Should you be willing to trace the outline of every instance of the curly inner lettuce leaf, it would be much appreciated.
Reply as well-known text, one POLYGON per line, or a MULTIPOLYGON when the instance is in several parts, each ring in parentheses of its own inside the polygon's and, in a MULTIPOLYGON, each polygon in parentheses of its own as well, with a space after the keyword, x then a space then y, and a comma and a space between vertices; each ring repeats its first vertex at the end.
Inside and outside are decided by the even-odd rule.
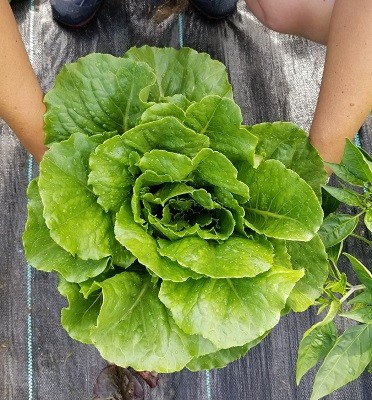
POLYGON ((311 240, 318 230, 322 222, 323 212, 320 204, 312 188, 292 170, 288 169, 279 160, 265 160, 255 169, 246 164, 244 170, 240 171, 238 178, 247 184, 250 189, 251 199, 244 204, 246 225, 257 232, 278 239, 305 241, 311 240))
MULTIPOLYGON (((160 120, 163 118, 171 116, 177 118, 181 122, 183 122, 185 118, 185 111, 180 107, 176 104, 169 102, 170 103, 154 103, 141 115, 141 119, 140 124, 160 120)), ((186 109, 188 106, 186 104, 186 109)))
POLYGON ((139 168, 143 172, 150 170, 160 175, 163 174, 169 174, 174 181, 178 181, 186 179, 193 169, 193 164, 191 159, 185 155, 173 152, 162 150, 155 149, 145 154, 140 160, 138 164, 139 168))
POLYGON ((158 289, 153 283, 149 275, 141 276, 135 273, 124 272, 100 283, 102 290, 103 302, 96 326, 91 333, 91 339, 104 358, 120 366, 130 366, 136 370, 142 370, 145 364, 149 370, 160 372, 171 372, 181 370, 195 356, 199 353, 199 337, 187 335, 175 324, 169 311, 158 299, 158 289))
POLYGON ((177 282, 181 282, 192 276, 196 278, 198 275, 194 272, 183 267, 176 262, 172 261, 165 257, 160 256, 156 240, 139 225, 134 220, 133 212, 129 203, 125 202, 118 213, 115 225, 115 233, 117 240, 135 256, 141 264, 145 265, 151 271, 164 280, 171 280, 177 282))
POLYGON ((129 58, 138 62, 145 62, 151 67, 155 74, 157 80, 150 90, 150 100, 158 102, 163 98, 173 96, 179 94, 184 95, 189 101, 199 101, 204 97, 212 94, 230 98, 233 97, 231 84, 229 83, 226 68, 222 63, 216 60, 212 60, 209 54, 198 52, 190 48, 185 47, 178 50, 171 48, 156 48, 148 46, 133 47, 126 52, 124 57, 129 58))
POLYGON ((197 179, 201 180, 203 184, 216 186, 225 189, 231 193, 236 194, 243 198, 242 202, 249 200, 249 187, 243 182, 237 179, 238 174, 237 170, 225 155, 211 149, 203 149, 193 158, 194 173, 197 179))
POLYGON ((179 327, 185 332, 191 335, 200 335, 209 340, 220 349, 244 345, 249 342, 255 340, 278 323, 287 299, 296 282, 303 276, 303 271, 278 268, 271 268, 270 270, 253 278, 225 279, 201 278, 197 280, 191 279, 181 283, 166 281, 162 282, 159 294, 159 298, 171 311, 173 317, 179 327))
POLYGON ((52 238, 55 242, 73 255, 77 256, 84 260, 90 259, 97 260, 110 255, 113 241, 115 240, 111 216, 105 212, 96 201, 96 197, 88 183, 88 176, 89 170, 88 163, 89 157, 96 147, 98 143, 92 138, 80 133, 76 133, 67 140, 53 145, 44 156, 40 164, 40 172, 39 183, 40 193, 44 207, 44 217, 52 238))
POLYGON ((81 58, 75 63, 65 65, 57 76, 54 89, 49 91, 45 96, 47 111, 45 115, 45 122, 46 144, 66 139, 75 132, 82 132, 88 135, 93 135, 106 132, 111 132, 111 136, 122 133, 134 126, 137 120, 147 107, 148 87, 154 83, 155 79, 154 73, 146 64, 105 54, 91 54, 81 58))
POLYGON ((50 232, 45 223, 43 216, 43 206, 39 192, 38 182, 35 178, 29 185, 27 190, 28 202, 28 217, 23 237, 23 242, 25 250, 25 255, 29 263, 35 268, 46 272, 55 271, 61 274, 67 281, 79 283, 96 276, 100 274, 107 268, 108 262, 108 257, 97 260, 83 260, 72 255, 57 244, 50 236, 50 232))
MULTIPOLYGON (((185 237, 195 235, 205 239, 225 240, 230 237, 234 230, 235 222, 231 212, 213 200, 211 194, 204 189, 196 189, 180 182, 181 183, 165 183, 156 193, 146 192, 145 189, 136 185, 132 201, 132 208, 134 212, 134 218, 137 223, 142 223, 150 229, 155 238, 163 236, 171 240, 175 240, 185 237), (141 189, 146 193, 140 195, 141 189)), ((162 178, 167 179, 165 174, 162 178)), ((155 178, 151 182, 156 182, 155 178)))

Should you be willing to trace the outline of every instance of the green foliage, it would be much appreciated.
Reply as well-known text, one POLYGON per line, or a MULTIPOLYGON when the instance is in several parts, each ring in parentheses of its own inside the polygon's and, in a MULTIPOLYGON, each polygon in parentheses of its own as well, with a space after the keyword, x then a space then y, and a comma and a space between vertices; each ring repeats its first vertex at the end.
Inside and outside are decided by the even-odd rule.
POLYGON ((363 371, 370 368, 372 356, 372 276, 371 271, 352 255, 347 253, 342 253, 343 243, 348 237, 353 236, 370 246, 371 242, 364 237, 354 233, 357 226, 364 224, 365 229, 371 231, 370 218, 372 207, 371 197, 372 193, 372 166, 369 155, 347 140, 342 162, 338 165, 331 164, 335 174, 342 180, 339 187, 324 186, 325 191, 337 201, 341 203, 358 208, 359 212, 355 215, 340 214, 337 210, 328 214, 318 232, 327 250, 330 266, 329 277, 323 288, 323 294, 318 300, 319 312, 329 308, 325 318, 314 325, 305 333, 299 347, 297 366, 297 383, 306 372, 320 363, 315 379, 311 400, 317 400, 329 394, 360 376, 363 371), (346 257, 355 273, 359 283, 353 285, 348 282, 348 276, 337 268, 342 254, 346 257), (339 335, 333 322, 336 317, 341 317, 349 320, 348 327, 339 335))
MULTIPOLYGON (((332 379, 343 384, 357 376, 369 353, 364 341, 370 331, 369 271, 358 261, 348 256, 361 281, 352 311, 343 315, 360 323, 363 328, 349 331, 338 340, 332 322, 352 287, 336 265, 342 251, 342 243, 353 231, 361 216, 371 227, 370 194, 360 194, 347 187, 336 191, 324 186, 327 178, 322 161, 303 131, 293 123, 281 122, 244 126, 240 109, 234 101, 225 66, 206 55, 187 48, 179 49, 144 47, 131 49, 122 57, 92 54, 64 67, 56 79, 55 85, 45 96, 47 111, 45 115, 46 142, 50 147, 40 164, 40 176, 28 188, 28 217, 23 239, 27 261, 36 269, 56 272, 60 278, 59 291, 68 300, 68 307, 62 310, 62 325, 74 339, 94 345, 107 360, 120 366, 167 373, 187 368, 193 371, 222 367, 242 356, 265 337, 285 313, 303 311, 316 304, 322 309, 330 307, 326 318, 307 332, 301 345, 297 380, 324 357, 325 366, 319 370, 314 397, 319 396, 318 382, 323 382, 323 371, 329 374, 328 364, 340 353, 347 361, 358 344, 363 362, 349 377, 332 379), (337 215, 333 205, 339 201, 361 207, 362 213, 355 217, 337 215), (332 207, 325 220, 321 200, 327 196, 332 207), (354 343, 346 352, 347 343, 354 343)), ((348 152, 338 170, 342 177, 353 177, 352 182, 369 193, 371 160, 348 143, 348 152), (357 169, 349 166, 350 161, 359 165, 357 169)), ((329 378, 325 391, 337 389, 329 378)))

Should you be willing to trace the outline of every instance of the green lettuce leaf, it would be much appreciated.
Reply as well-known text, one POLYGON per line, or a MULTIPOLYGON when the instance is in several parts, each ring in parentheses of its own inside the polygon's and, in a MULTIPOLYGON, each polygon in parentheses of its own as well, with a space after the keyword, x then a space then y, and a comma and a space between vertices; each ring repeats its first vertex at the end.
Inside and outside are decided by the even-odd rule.
POLYGON ((97 202, 97 198, 88 183, 89 166, 88 166, 89 156, 98 144, 94 139, 80 133, 75 133, 67 140, 53 145, 44 156, 40 164, 39 188, 44 208, 44 217, 52 238, 55 242, 73 255, 77 256, 84 260, 90 259, 97 260, 110 255, 112 252, 111 248, 114 238, 113 225, 111 216, 105 212, 97 202))
POLYGON ((216 351, 215 352, 206 354, 199 357, 195 358, 186 365, 186 368, 192 371, 208 370, 222 368, 234 361, 246 355, 249 350, 254 347, 264 339, 268 335, 269 331, 264 334, 264 335, 253 341, 248 343, 243 346, 233 347, 216 351))
POLYGON ((226 190, 243 198, 242 202, 249 200, 249 190, 248 186, 237 178, 238 174, 237 170, 227 157, 220 153, 211 149, 203 149, 193 158, 194 174, 196 175, 196 179, 200 180, 208 185, 216 186, 226 190))
POLYGON ((180 94, 185 96, 189 101, 198 101, 208 95, 217 95, 224 97, 232 98, 232 88, 229 82, 225 66, 217 60, 212 60, 209 54, 198 52, 190 48, 184 47, 178 50, 171 48, 156 48, 148 46, 133 47, 126 52, 124 56, 138 62, 145 62, 151 67, 155 74, 157 80, 150 90, 150 99, 157 102, 163 98, 180 94))
POLYGON ((323 162, 317 151, 311 144, 306 133, 295 124, 288 122, 275 122, 273 123, 262 123, 249 127, 250 132, 257 137, 258 141, 256 151, 264 160, 275 159, 282 162, 288 168, 294 171, 312 187, 319 199, 321 198, 321 187, 327 182, 327 175, 323 166, 323 162))
POLYGON ((77 283, 68 282, 61 277, 58 287, 59 293, 68 299, 68 307, 62 309, 61 314, 61 321, 62 325, 73 339, 74 339, 87 344, 92 344, 91 336, 91 330, 95 327, 102 304, 102 295, 101 291, 95 291, 90 295, 86 299, 80 291, 80 287, 77 283))
POLYGON ((55 81, 55 86, 46 94, 44 99, 47 109, 45 116, 45 122, 46 144, 66 139, 73 133, 80 132, 90 135, 107 132, 111 132, 111 136, 122 133, 134 126, 136 122, 147 106, 148 87, 154 83, 155 79, 154 73, 148 65, 128 59, 120 58, 105 54, 91 54, 79 59, 76 63, 66 64, 59 73, 55 81))
MULTIPOLYGON (((169 102, 170 103, 156 103, 152 104, 149 108, 145 110, 141 116, 140 124, 142 124, 159 120, 163 118, 171 116, 177 118, 181 122, 183 122, 185 118, 185 111, 180 107, 176 104, 169 102)), ((188 103, 186 107, 188 107, 188 103)))
POLYGON ((28 202, 28 217, 23 236, 23 243, 25 250, 25 255, 30 265, 39 270, 47 272, 55 271, 62 275, 67 281, 79 283, 96 276, 103 272, 108 267, 108 258, 104 258, 99 260, 83 260, 72 255, 57 244, 51 237, 43 216, 43 205, 40 197, 37 180, 35 178, 29 185, 27 190, 28 202))
POLYGON ((91 154, 89 161, 90 170, 88 180, 88 184, 92 186, 94 192, 97 197, 97 201, 103 208, 106 211, 110 210, 115 211, 119 210, 123 202, 132 192, 135 177, 133 175, 131 167, 136 158, 139 159, 139 155, 131 148, 123 145, 121 136, 116 136, 107 140, 96 148, 95 152, 91 154))
POLYGON ((222 243, 209 241, 196 237, 189 237, 179 240, 173 242, 159 239, 159 253, 198 273, 214 278, 232 278, 253 277, 270 269, 273 264, 273 253, 271 244, 265 239, 257 240, 242 237, 232 236, 222 243))
POLYGON ((158 252, 158 246, 156 240, 140 225, 135 222, 132 210, 129 202, 125 202, 118 213, 115 225, 115 233, 117 240, 135 256, 141 264, 145 265, 147 268, 159 277, 165 280, 169 280, 181 282, 191 277, 197 278, 198 274, 181 266, 176 262, 172 261, 166 257, 162 257, 158 252))
POLYGON ((101 283, 103 302, 96 326, 92 331, 91 336, 93 342, 104 358, 109 360, 119 366, 125 367, 129 366, 140 371, 144 369, 160 372, 170 372, 181 370, 199 351, 199 337, 185 334, 174 322, 169 311, 158 299, 158 288, 153 284, 149 275, 139 275, 135 273, 123 272, 101 283))
POLYGON ((240 171, 238 178, 248 185, 250 192, 250 200, 244 204, 246 225, 259 233, 279 239, 306 241, 311 240, 321 225, 323 217, 323 212, 314 192, 307 183, 291 170, 286 168, 280 161, 274 160, 262 161, 256 169, 246 165, 244 169, 240 171))
POLYGON ((253 166, 255 147, 257 143, 257 138, 245 129, 241 127, 242 117, 240 108, 230 99, 217 96, 206 96, 199 102, 191 104, 185 113, 184 124, 199 133, 207 135, 210 140, 210 144, 211 148, 223 154, 232 161, 249 161, 253 166))
POLYGON ((296 312, 302 312, 315 303, 315 300, 322 294, 324 285, 328 276, 328 267, 327 254, 324 248, 323 243, 317 234, 313 239, 307 242, 303 242, 287 241, 286 245, 293 269, 304 270, 304 276, 297 282, 289 296, 287 304, 296 312))
POLYGON ((197 280, 191 279, 181 283, 165 281, 161 284, 159 295, 160 300, 170 309, 173 317, 179 327, 185 332, 191 335, 201 335, 211 341, 220 349, 245 345, 261 336, 279 322, 281 312, 284 307, 289 294, 296 282, 303 276, 303 272, 279 268, 271 268, 270 270, 253 278, 225 279, 201 278, 197 280))
POLYGON ((209 146, 210 140, 206 135, 199 134, 180 123, 179 120, 173 117, 165 117, 163 119, 139 125, 123 134, 123 144, 132 148, 142 154, 155 149, 168 151, 182 154, 190 157, 194 157, 201 150, 209 146))

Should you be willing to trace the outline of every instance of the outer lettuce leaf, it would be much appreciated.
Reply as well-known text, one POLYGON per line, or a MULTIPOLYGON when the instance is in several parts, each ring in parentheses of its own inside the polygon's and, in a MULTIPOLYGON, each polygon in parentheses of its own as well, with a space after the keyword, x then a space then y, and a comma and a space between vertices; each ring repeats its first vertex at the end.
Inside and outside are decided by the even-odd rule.
POLYGON ((257 143, 257 138, 245 129, 241 128, 242 118, 241 112, 238 106, 233 100, 216 96, 207 96, 200 101, 191 105, 186 111, 186 116, 184 120, 184 124, 199 133, 207 135, 210 139, 210 143, 211 148, 223 154, 232 161, 249 161, 253 166, 255 147, 257 143))
POLYGON ((286 241, 277 239, 269 238, 270 242, 273 246, 274 250, 274 265, 287 268, 292 269, 291 257, 288 252, 287 247, 286 241))
POLYGON ((195 358, 186 365, 186 368, 192 371, 208 370, 211 369, 222 368, 234 361, 246 355, 249 350, 254 347, 259 343, 266 337, 269 331, 264 334, 264 335, 253 341, 248 343, 243 346, 236 347, 232 347, 227 349, 223 349, 210 353, 203 355, 199 357, 195 358))
POLYGON ((312 187, 319 199, 321 198, 321 186, 325 184, 327 180, 327 175, 323 166, 323 162, 317 151, 311 144, 305 132, 296 125, 289 122, 275 122, 273 123, 262 123, 249 127, 249 131, 258 138, 258 142, 256 151, 264 160, 271 159, 275 159, 280 161, 288 168, 292 169, 312 187))
POLYGON ((141 276, 135 273, 125 272, 101 283, 103 298, 103 304, 97 321, 97 325, 92 332, 91 337, 93 342, 104 358, 109 360, 117 365, 125 367, 129 366, 140 371, 144 369, 160 372, 171 372, 181 370, 199 351, 199 337, 186 335, 174 322, 169 311, 158 299, 158 288, 154 286, 149 275, 141 276))
POLYGON ((25 250, 25 256, 29 263, 35 268, 46 272, 55 271, 61 274, 67 281, 80 283, 103 272, 107 268, 108 262, 108 258, 104 258, 99 260, 83 260, 72 255, 54 242, 46 225, 43 216, 43 205, 40 196, 37 181, 34 179, 30 184, 27 191, 28 201, 28 217, 23 237, 23 243, 25 250))
POLYGON ((240 172, 238 177, 247 184, 250 190, 250 200, 244 204, 246 224, 257 232, 274 238, 291 240, 308 241, 314 236, 322 223, 323 213, 321 206, 314 192, 307 183, 291 170, 286 168, 279 160, 268 160, 260 163, 257 169, 247 166, 240 172))
POLYGON ((68 138, 72 134, 76 132, 82 132, 89 135, 106 132, 112 132, 112 136, 123 132, 133 127, 140 116, 147 106, 148 87, 154 83, 155 79, 154 73, 146 64, 105 54, 91 54, 81 58, 75 63, 65 65, 57 76, 54 88, 46 94, 45 101, 47 108, 45 119, 46 143, 50 143, 68 138))
POLYGON ((150 93, 150 99, 157 102, 163 98, 179 94, 184 95, 189 101, 198 101, 208 95, 214 94, 223 97, 233 98, 232 88, 229 82, 225 66, 217 60, 212 60, 208 54, 204 53, 200 53, 190 48, 184 47, 178 50, 171 48, 163 48, 161 49, 148 46, 144 46, 139 48, 134 47, 129 49, 124 56, 133 60, 147 63, 152 69, 156 76, 156 82, 152 87, 150 93))
POLYGON ((313 239, 307 242, 303 242, 287 241, 287 251, 291 258, 291 264, 294 269, 300 269, 305 272, 304 276, 297 282, 289 296, 287 304, 296 312, 305 311, 309 306, 313 305, 315 301, 323 292, 323 286, 328 276, 328 264, 327 255, 323 243, 317 234, 313 239))
POLYGON ((188 237, 180 240, 174 241, 159 240, 159 253, 198 273, 214 278, 232 278, 253 277, 270 269, 273 264, 273 252, 272 247, 268 241, 263 238, 259 241, 243 237, 232 236, 222 243, 211 241, 207 241, 201 238, 195 237, 188 237))
POLYGON ((44 207, 44 217, 52 238, 62 247, 73 255, 77 255, 82 259, 99 259, 110 255, 114 237, 112 220, 110 215, 105 213, 97 201, 96 197, 88 183, 88 161, 90 155, 97 145, 94 139, 80 133, 72 135, 68 140, 53 145, 45 155, 40 164, 40 172, 39 183, 40 193, 44 207))
POLYGON ((92 328, 96 325, 98 316, 102 305, 102 294, 100 290, 96 291, 86 298, 81 294, 79 284, 68 282, 61 278, 58 287, 60 293, 67 298, 69 305, 67 308, 63 308, 61 312, 61 321, 62 325, 73 339, 89 344, 93 344, 90 336, 92 328))
POLYGON ((240 346, 257 339, 279 322, 281 311, 284 307, 289 294, 295 284, 303 275, 303 271, 298 271, 279 268, 271 268, 270 270, 253 278, 225 279, 202 278, 198 280, 190 279, 181 283, 166 281, 162 283, 159 295, 160 300, 171 310, 173 317, 179 327, 186 333, 200 335, 208 339, 220 349, 225 348, 240 346))

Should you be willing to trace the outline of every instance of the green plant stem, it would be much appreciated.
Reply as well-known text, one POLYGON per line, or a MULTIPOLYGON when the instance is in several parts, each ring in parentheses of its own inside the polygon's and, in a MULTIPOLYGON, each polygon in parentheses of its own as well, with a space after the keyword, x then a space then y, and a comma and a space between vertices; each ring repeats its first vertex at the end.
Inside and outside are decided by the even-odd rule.
POLYGON ((372 241, 367 239, 364 237, 360 235, 354 233, 353 232, 350 236, 354 237, 366 243, 370 246, 372 245, 372 241))
POLYGON ((329 271, 331 276, 336 280, 340 280, 341 278, 341 274, 338 268, 336 263, 334 261, 330 260, 329 265, 329 271))
POLYGON ((365 285, 361 285, 363 284, 359 285, 358 285, 351 287, 351 289, 339 300, 341 304, 344 302, 356 291, 365 289, 365 285))

